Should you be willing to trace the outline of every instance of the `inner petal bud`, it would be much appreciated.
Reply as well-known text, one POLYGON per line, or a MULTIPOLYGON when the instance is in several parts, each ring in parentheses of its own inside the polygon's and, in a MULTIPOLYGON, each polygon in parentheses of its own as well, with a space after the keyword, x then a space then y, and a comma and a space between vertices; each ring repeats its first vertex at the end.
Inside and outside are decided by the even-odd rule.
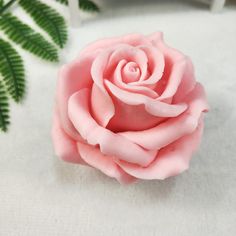
POLYGON ((140 77, 140 70, 138 66, 135 62, 128 62, 124 67, 122 71, 122 78, 123 82, 128 83, 138 81, 140 77))

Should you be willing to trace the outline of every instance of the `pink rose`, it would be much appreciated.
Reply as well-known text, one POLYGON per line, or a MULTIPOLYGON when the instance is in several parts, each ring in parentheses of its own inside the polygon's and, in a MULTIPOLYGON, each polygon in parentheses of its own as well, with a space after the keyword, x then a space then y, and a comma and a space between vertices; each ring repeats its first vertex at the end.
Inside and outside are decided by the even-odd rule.
POLYGON ((56 154, 66 161, 91 166, 116 179, 122 183, 128 183, 138 179, 162 179, 179 174, 188 168, 191 157, 193 153, 199 145, 203 129, 203 112, 207 111, 208 107, 204 90, 201 84, 195 81, 193 67, 190 59, 178 51, 167 46, 163 41, 162 33, 158 32, 148 36, 136 34, 101 40, 91 44, 83 50, 78 58, 61 69, 59 76, 56 105, 53 124, 52 135, 56 154))

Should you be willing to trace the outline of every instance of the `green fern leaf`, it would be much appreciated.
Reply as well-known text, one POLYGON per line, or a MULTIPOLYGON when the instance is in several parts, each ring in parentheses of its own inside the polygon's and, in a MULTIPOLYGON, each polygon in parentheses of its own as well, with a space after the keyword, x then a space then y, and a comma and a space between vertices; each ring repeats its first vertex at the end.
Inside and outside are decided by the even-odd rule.
POLYGON ((43 59, 51 61, 58 61, 58 56, 57 49, 50 43, 47 40, 46 41, 42 35, 36 32, 30 27, 24 23, 20 21, 17 17, 14 16, 9 13, 7 13, 1 16, 0 19, 0 27, 9 38, 16 43, 20 45, 23 49, 27 50, 32 53, 43 59))
POLYGON ((19 3, 30 15, 37 24, 48 33, 54 42, 62 48, 65 44, 67 40, 67 32, 65 23, 64 19, 57 11, 45 4, 37 0, 31 1, 33 0, 20 0, 19 3))
POLYGON ((5 11, 9 10, 10 7, 15 3, 16 3, 17 0, 11 0, 7 1, 6 5, 4 1, 5 0, 2 0, 2 7, 0 9, 0 15, 2 15, 5 11))
POLYGON ((12 98, 17 102, 19 102, 23 97, 25 90, 24 69, 22 60, 20 56, 14 48, 7 42, 1 39, 0 40, 0 73, 2 76, 5 83, 7 89, 12 98))
POLYGON ((89 0, 80 0, 79 3, 80 8, 85 11, 95 12, 99 12, 99 9, 97 5, 93 2, 89 0))
POLYGON ((55 0, 63 4, 68 5, 68 0, 55 0))
MULTIPOLYGON (((99 8, 95 3, 90 0, 79 0, 79 6, 82 10, 86 11, 95 12, 99 12, 99 8)), ((68 0, 55 0, 63 4, 68 5, 68 0)))
POLYGON ((0 0, 0 9, 4 4, 4 0, 0 0))
POLYGON ((9 119, 9 107, 8 98, 2 82, 0 79, 0 130, 6 132, 9 124, 10 124, 9 119))

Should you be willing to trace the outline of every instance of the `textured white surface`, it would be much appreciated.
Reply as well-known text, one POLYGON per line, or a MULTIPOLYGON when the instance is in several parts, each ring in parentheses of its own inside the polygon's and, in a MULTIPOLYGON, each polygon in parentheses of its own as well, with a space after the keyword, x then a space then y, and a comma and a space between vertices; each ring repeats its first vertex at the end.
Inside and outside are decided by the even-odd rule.
MULTIPOLYGON (((195 65, 197 79, 205 85, 211 109, 206 118, 205 132, 201 148, 194 156, 189 170, 180 176, 162 181, 141 182, 128 186, 123 186, 93 169, 64 163, 54 156, 50 135, 51 120, 58 65, 48 64, 22 51, 26 59, 28 93, 23 105, 11 105, 11 124, 9 133, 0 135, 0 236, 33 236, 112 235, 127 235, 196 236, 223 235, 232 236, 236 235, 236 103, 236 5, 226 6, 221 14, 211 14, 204 5, 177 2, 172 5, 165 2, 147 1, 144 7, 139 0, 134 8, 117 2, 107 0, 104 4, 105 12, 94 18, 89 18, 78 30, 71 30, 68 45, 61 55, 61 63, 71 60, 86 43, 103 37, 135 32, 148 33, 158 30, 165 31, 165 40, 171 45, 181 50, 191 57, 195 65), (116 11, 111 10, 112 5, 117 5, 116 11)), ((65 8, 57 4, 53 4, 68 18, 65 8)), ((20 9, 14 11, 25 20, 29 21, 20 9)))

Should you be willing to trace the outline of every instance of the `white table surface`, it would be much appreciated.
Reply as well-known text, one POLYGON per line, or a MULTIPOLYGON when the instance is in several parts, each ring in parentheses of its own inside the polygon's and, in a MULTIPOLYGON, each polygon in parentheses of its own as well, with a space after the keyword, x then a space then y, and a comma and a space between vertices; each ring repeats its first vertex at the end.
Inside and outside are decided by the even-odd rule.
MULTIPOLYGON (((222 13, 212 14, 204 5, 185 2, 171 4, 165 1, 149 1, 142 5, 140 1, 132 1, 134 7, 126 6, 123 2, 103 0, 104 12, 95 17, 87 19, 79 29, 70 30, 70 36, 68 44, 61 54, 61 64, 70 60, 76 56, 81 48, 89 42, 99 38, 134 32, 149 33, 158 30, 164 31, 166 42, 190 56, 195 64, 197 79, 205 85, 211 109, 206 118, 206 124, 202 145, 192 160, 190 170, 179 176, 162 181, 144 181, 128 186, 123 186, 93 169, 65 163, 54 156, 50 134, 52 113, 57 75, 59 65, 46 63, 22 51, 27 71, 27 95, 23 105, 11 104, 11 125, 8 134, 0 134, 0 236, 55 236, 119 235, 204 236, 223 235, 232 236, 236 235, 236 98, 236 4, 226 5, 222 13), (117 6, 116 10, 112 10, 112 6, 117 6)), ((53 4, 67 18, 66 8, 58 4, 53 4)), ((16 8, 14 12, 28 22, 23 11, 16 8)))

